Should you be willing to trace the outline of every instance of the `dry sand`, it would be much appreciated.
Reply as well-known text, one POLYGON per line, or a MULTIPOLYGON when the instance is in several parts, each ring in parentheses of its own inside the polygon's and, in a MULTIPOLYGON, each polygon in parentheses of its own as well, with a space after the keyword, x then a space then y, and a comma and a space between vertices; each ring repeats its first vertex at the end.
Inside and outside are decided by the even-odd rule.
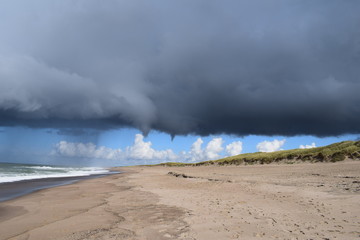
POLYGON ((83 181, 75 184, 48 189, 6 202, 0 203, 0 239, 27 239, 31 240, 54 239, 194 239, 202 240, 229 239, 360 239, 360 161, 347 161, 338 163, 329 163, 282 165, 234 166, 220 167, 215 166, 193 167, 137 167, 121 168, 127 173, 83 181))

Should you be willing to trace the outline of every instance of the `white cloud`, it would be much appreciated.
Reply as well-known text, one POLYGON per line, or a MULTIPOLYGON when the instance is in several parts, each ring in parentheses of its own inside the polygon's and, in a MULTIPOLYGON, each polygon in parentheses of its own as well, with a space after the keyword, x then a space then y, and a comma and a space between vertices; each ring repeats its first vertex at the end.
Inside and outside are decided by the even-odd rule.
POLYGON ((204 152, 206 157, 208 161, 209 160, 217 159, 221 157, 219 153, 223 151, 224 148, 222 147, 223 141, 223 139, 221 138, 215 138, 211 140, 207 145, 204 152))
POLYGON ((314 142, 310 145, 300 145, 299 148, 301 149, 305 149, 316 148, 316 144, 314 142))
POLYGON ((62 141, 57 144, 55 148, 55 153, 62 156, 69 157, 76 157, 98 159, 123 160, 146 160, 169 161, 173 161, 179 157, 170 149, 157 151, 151 147, 152 143, 150 142, 145 142, 142 134, 136 134, 134 144, 128 147, 123 152, 120 148, 116 149, 108 148, 103 146, 99 146, 99 147, 92 143, 74 143, 70 142, 62 141))
POLYGON ((276 139, 272 141, 264 141, 257 144, 257 150, 260 152, 272 152, 276 151, 281 150, 281 148, 284 144, 286 140, 285 139, 281 140, 278 140, 276 139))
POLYGON ((127 159, 132 159, 153 160, 173 160, 177 159, 177 155, 171 150, 170 149, 164 150, 159 150, 161 151, 156 150, 151 147, 152 143, 149 141, 150 142, 145 142, 144 140, 144 136, 140 134, 136 134, 134 144, 131 146, 126 148, 125 155, 127 159))
POLYGON ((232 156, 239 155, 242 151, 242 142, 240 141, 236 141, 231 143, 226 146, 226 151, 228 155, 228 156, 232 156))
POLYGON ((214 138, 207 144, 205 148, 201 148, 204 142, 201 138, 199 138, 192 144, 191 149, 189 152, 182 152, 181 155, 181 160, 184 160, 188 162, 195 162, 202 161, 220 159, 218 158, 224 157, 220 154, 224 149, 222 146, 224 142, 222 138, 214 138))
POLYGON ((183 156, 184 158, 189 160, 192 162, 198 161, 204 159, 204 153, 202 148, 203 140, 200 138, 199 138, 192 144, 191 149, 189 153, 183 152, 183 156))
MULTIPOLYGON (((176 155, 171 149, 159 150, 152 148, 152 143, 144 141, 144 136, 136 133, 133 145, 127 147, 123 150, 119 148, 117 149, 109 148, 102 146, 98 146, 92 143, 78 143, 62 141, 56 144, 53 154, 66 157, 74 157, 96 159, 103 159, 125 161, 137 161, 139 164, 144 163, 150 163, 170 161, 195 162, 218 159, 226 156, 221 154, 224 149, 223 145, 224 141, 221 137, 211 139, 204 148, 203 146, 204 142, 200 137, 192 144, 190 151, 183 151, 176 155)), ((225 149, 228 157, 229 156, 240 154, 242 150, 242 142, 239 141, 233 142, 227 145, 225 149)))
POLYGON ((56 146, 56 153, 63 156, 72 157, 92 158, 107 159, 116 159, 121 157, 122 153, 121 149, 114 149, 103 147, 104 146, 98 147, 92 143, 75 143, 63 141, 60 141, 56 146))

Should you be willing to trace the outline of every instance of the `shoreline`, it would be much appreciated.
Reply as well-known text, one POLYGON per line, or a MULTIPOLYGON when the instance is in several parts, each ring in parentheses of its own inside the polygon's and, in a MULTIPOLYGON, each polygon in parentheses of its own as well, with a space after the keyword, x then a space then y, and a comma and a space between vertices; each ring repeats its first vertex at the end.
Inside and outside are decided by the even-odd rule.
POLYGON ((46 189, 14 199, 0 203, 0 239, 7 239, 11 240, 20 239, 69 239, 138 239, 133 237, 144 236, 139 239, 161 239, 157 229, 153 229, 156 224, 153 217, 159 213, 164 213, 168 215, 157 226, 161 226, 171 220, 171 228, 180 226, 184 223, 179 219, 184 211, 175 207, 158 204, 159 198, 154 194, 135 189, 135 185, 129 183, 129 175, 137 173, 135 169, 125 169, 123 173, 82 181, 68 185, 46 189), (111 237, 102 238, 106 235, 111 237))
POLYGON ((45 189, 66 185, 76 183, 76 182, 94 178, 103 177, 105 176, 120 173, 118 172, 109 170, 110 172, 102 174, 96 174, 85 176, 58 177, 53 177, 34 179, 27 180, 23 180, 11 182, 0 183, 0 202, 8 201, 19 197, 39 191, 45 189))
POLYGON ((82 181, 69 185, 46 189, 11 200, 0 203, 0 239, 14 240, 27 239, 31 240, 54 239, 62 240, 99 239, 165 239, 203 240, 231 239, 358 239, 360 235, 360 161, 349 161, 347 162, 286 165, 240 166, 164 167, 148 167, 144 166, 134 167, 113 168, 123 173, 82 181))

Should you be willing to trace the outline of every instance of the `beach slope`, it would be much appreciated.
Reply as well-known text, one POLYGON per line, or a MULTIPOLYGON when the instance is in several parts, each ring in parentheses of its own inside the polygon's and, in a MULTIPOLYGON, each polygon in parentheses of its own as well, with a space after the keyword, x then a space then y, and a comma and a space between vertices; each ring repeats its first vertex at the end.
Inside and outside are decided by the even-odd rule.
POLYGON ((16 199, 0 203, 0 239, 170 239, 333 239, 360 239, 360 161, 344 161, 335 163, 279 164, 244 166, 158 167, 129 167, 120 169, 126 173, 88 180, 69 185, 44 190, 16 199))

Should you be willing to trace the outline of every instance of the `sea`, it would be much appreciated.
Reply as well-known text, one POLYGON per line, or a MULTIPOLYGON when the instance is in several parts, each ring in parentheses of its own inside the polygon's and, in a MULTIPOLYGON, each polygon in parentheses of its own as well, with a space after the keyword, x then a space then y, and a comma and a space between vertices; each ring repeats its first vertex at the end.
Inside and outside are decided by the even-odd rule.
POLYGON ((56 166, 37 164, 28 164, 6 163, 0 163, 0 202, 8 200, 39 190, 56 186, 59 186, 73 183, 77 181, 90 178, 99 177, 116 173, 118 172, 113 172, 108 169, 97 167, 78 167, 56 166))

